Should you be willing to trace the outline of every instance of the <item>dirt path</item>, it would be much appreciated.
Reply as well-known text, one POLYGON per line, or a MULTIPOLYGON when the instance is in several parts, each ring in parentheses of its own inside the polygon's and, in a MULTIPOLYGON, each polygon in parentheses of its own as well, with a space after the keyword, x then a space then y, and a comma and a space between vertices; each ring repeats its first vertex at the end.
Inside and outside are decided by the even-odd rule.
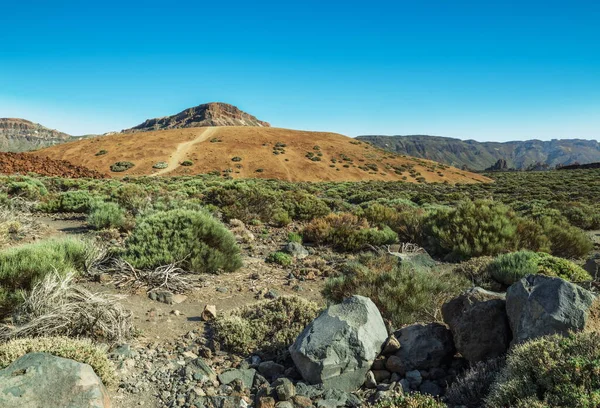
POLYGON ((184 159, 186 155, 189 151, 195 144, 203 142, 207 140, 218 128, 212 127, 207 127, 201 134, 191 141, 180 143, 177 147, 175 151, 170 157, 168 162, 168 166, 164 169, 150 175, 152 177, 163 175, 171 172, 175 170, 180 162, 184 159))

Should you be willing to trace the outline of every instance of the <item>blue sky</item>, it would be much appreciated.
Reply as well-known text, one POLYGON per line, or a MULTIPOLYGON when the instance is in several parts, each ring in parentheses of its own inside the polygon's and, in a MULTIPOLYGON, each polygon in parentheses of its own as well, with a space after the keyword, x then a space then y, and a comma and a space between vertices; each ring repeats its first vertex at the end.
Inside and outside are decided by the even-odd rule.
POLYGON ((172 114, 204 102, 219 101, 231 103, 278 127, 339 132, 351 136, 363 134, 432 134, 480 140, 575 138, 600 139, 600 1, 463 1, 459 0, 367 1, 200 1, 56 1, 4 0, 0 14, 0 117, 23 117, 72 134, 99 133, 131 127, 148 118, 172 114))

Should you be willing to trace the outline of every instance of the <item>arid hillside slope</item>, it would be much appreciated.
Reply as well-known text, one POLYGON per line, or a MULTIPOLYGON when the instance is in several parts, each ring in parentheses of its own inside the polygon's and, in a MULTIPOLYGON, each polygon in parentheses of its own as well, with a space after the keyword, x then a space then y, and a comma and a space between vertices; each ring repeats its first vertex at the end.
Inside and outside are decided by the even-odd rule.
POLYGON ((322 181, 405 180, 409 182, 436 182, 463 183, 486 182, 491 180, 483 176, 425 160, 394 154, 342 135, 331 133, 300 131, 266 127, 209 127, 111 135, 82 140, 52 147, 31 153, 37 156, 64 160, 102 172, 110 172, 110 166, 117 162, 131 162, 135 166, 122 172, 112 172, 112 176, 139 175, 151 175, 170 176, 216 172, 236 178, 273 178, 294 181, 322 181))
POLYGON ((71 178, 103 178, 107 176, 101 172, 96 171, 61 160, 54 160, 47 157, 37 157, 30 154, 20 153, 0 152, 0 174, 19 174, 26 175, 30 173, 34 173, 43 176, 53 176, 71 178))

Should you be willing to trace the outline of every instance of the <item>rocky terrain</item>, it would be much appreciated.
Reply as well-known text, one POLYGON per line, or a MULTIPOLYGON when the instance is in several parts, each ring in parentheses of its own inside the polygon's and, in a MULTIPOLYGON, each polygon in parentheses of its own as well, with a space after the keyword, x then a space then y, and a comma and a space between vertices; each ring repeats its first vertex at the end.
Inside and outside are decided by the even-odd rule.
POLYGON ((534 140, 506 142, 481 142, 436 136, 419 135, 401 136, 358 136, 357 139, 369 142, 379 147, 393 152, 436 161, 460 168, 465 168, 477 171, 482 171, 495 165, 501 159, 505 165, 505 169, 527 170, 528 168, 544 166, 551 168, 558 166, 579 163, 583 164, 600 161, 600 143, 594 140, 566 139, 546 141, 534 140))
POLYGON ((55 130, 49 129, 41 125, 23 119, 9 118, 0 118, 0 151, 11 152, 20 152, 34 150, 66 142, 72 140, 72 136, 55 130))
POLYGON ((82 166, 78 166, 63 160, 55 160, 43 157, 39 157, 24 153, 4 153, 0 152, 0 174, 20 174, 25 175, 29 173, 34 173, 43 176, 51 176, 73 178, 89 177, 90 178, 103 178, 107 176, 102 173, 82 166))
POLYGON ((123 133, 142 132, 172 129, 201 127, 220 126, 246 126, 269 127, 269 123, 262 121, 230 104, 214 102, 204 104, 191 108, 185 110, 175 115, 158 118, 149 119, 141 124, 129 129, 124 130, 123 133))

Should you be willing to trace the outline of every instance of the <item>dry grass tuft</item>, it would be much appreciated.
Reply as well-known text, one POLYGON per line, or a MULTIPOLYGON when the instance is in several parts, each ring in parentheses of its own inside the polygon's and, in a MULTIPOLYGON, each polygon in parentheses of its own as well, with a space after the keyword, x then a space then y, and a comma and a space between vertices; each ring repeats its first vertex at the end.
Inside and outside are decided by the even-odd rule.
POLYGON ((0 344, 0 369, 3 369, 19 358, 28 353, 35 352, 42 352, 73 360, 90 365, 101 379, 104 385, 108 386, 116 384, 113 363, 108 359, 105 347, 96 345, 88 339, 75 339, 59 336, 57 337, 25 338, 12 340, 6 343, 0 344))
POLYGON ((15 317, 16 327, 0 333, 0 337, 13 338, 55 336, 86 337, 114 342, 119 342, 130 337, 133 331, 131 313, 123 308, 118 301, 121 297, 107 294, 93 293, 84 288, 74 285, 74 272, 69 272, 64 276, 54 273, 49 274, 33 288, 29 294, 25 295, 24 303, 17 309, 15 317))

